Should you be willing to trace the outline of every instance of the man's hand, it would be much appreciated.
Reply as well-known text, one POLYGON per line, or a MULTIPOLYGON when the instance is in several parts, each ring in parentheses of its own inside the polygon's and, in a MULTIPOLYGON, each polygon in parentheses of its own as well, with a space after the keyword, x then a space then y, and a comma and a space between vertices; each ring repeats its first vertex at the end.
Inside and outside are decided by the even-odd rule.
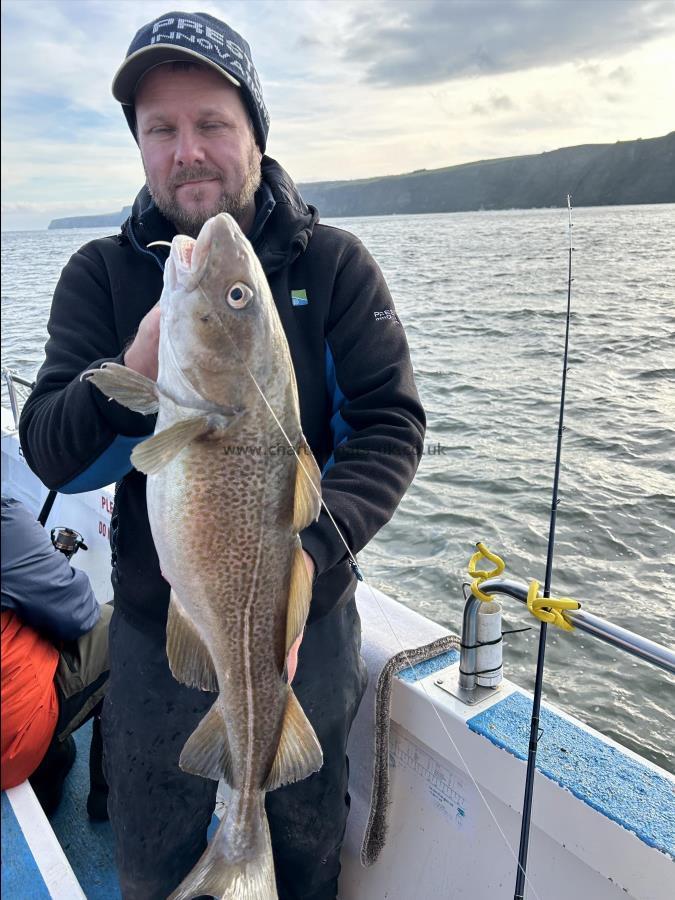
MULTIPOLYGON (((288 682, 290 686, 297 668, 299 648, 302 640, 303 634, 301 634, 296 640, 291 647, 288 654, 287 661, 288 682)), ((313 581, 315 566, 313 559, 307 552, 303 550, 303 555, 311 582, 313 581)))
POLYGON ((158 302, 146 315, 142 320, 132 344, 127 349, 124 356, 124 365, 156 382, 158 375, 158 355, 160 324, 160 308, 158 302))

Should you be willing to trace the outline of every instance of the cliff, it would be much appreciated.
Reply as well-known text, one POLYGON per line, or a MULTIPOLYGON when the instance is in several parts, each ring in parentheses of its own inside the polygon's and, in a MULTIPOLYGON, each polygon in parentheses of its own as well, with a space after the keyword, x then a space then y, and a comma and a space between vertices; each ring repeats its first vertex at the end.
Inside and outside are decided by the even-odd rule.
POLYGON ((81 228, 102 227, 106 226, 119 227, 131 213, 131 206, 123 208, 120 212, 104 214, 58 218, 51 221, 47 230, 70 228, 81 228))
POLYGON ((489 209, 531 208, 563 205, 566 194, 571 193, 575 206, 634 204, 675 202, 675 131, 665 137, 597 145, 585 145, 532 155, 481 161, 434 170, 423 170, 403 175, 352 181, 312 183, 300 186, 305 200, 317 206, 323 217, 359 216, 413 213, 433 213, 489 209))
MULTIPOLYGON (((567 193, 572 194, 574 206, 675 203, 675 131, 663 137, 564 148, 539 154, 480 161, 431 170, 420 170, 406 174, 349 181, 316 182, 298 185, 303 197, 318 208, 322 217, 339 217, 561 206, 567 193)), ((102 216, 84 216, 52 220, 48 228, 119 226, 131 209, 127 207, 120 212, 102 216)))

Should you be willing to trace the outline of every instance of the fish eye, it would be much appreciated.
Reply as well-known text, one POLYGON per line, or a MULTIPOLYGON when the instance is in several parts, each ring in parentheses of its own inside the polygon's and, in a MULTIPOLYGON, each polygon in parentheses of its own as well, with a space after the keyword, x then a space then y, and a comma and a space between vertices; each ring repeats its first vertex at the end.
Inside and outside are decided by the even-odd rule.
POLYGON ((245 284, 241 282, 237 282, 229 288, 226 297, 228 304, 235 309, 242 309, 249 304, 253 296, 252 290, 245 284))

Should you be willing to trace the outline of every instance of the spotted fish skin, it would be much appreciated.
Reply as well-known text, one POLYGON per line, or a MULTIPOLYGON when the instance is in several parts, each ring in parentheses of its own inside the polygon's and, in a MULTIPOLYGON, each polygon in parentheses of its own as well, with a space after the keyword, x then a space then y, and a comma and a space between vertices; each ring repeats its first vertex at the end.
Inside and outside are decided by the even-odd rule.
POLYGON ((147 475, 148 515, 163 575, 172 587, 167 632, 167 654, 174 678, 195 688, 218 691, 217 700, 183 748, 179 766, 189 772, 214 779, 225 778, 232 790, 228 810, 206 851, 169 900, 185 900, 205 894, 233 900, 272 900, 277 897, 269 832, 263 804, 265 791, 308 776, 322 765, 321 749, 312 728, 285 678, 285 663, 289 647, 303 630, 312 593, 298 534, 320 511, 320 473, 301 430, 296 383, 286 338, 265 276, 250 244, 232 218, 223 213, 207 222, 196 241, 182 235, 174 238, 166 267, 161 307, 158 383, 113 365, 87 375, 108 395, 140 411, 158 411, 155 435, 135 448, 131 462, 147 475))

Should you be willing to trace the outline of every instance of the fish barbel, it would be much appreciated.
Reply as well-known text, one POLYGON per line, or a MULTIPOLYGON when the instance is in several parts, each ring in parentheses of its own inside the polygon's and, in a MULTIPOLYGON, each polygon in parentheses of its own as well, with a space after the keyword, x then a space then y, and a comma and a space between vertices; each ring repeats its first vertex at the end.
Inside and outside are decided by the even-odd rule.
POLYGON ((179 762, 183 770, 212 779, 224 778, 232 789, 228 809, 204 854, 169 899, 184 900, 204 894, 235 900, 274 900, 277 896, 269 831, 264 808, 265 792, 308 776, 322 766, 321 745, 285 677, 286 653, 304 628, 312 592, 298 533, 319 515, 321 475, 301 430, 296 383, 286 338, 264 272, 249 242, 230 215, 221 214, 206 222, 197 240, 176 235, 166 264, 161 305, 158 382, 113 363, 86 374, 107 396, 141 413, 159 413, 154 435, 133 449, 132 464, 147 475, 147 511, 163 575, 172 587, 167 628, 167 653, 173 677, 190 686, 219 693, 217 699, 184 746, 179 762))

